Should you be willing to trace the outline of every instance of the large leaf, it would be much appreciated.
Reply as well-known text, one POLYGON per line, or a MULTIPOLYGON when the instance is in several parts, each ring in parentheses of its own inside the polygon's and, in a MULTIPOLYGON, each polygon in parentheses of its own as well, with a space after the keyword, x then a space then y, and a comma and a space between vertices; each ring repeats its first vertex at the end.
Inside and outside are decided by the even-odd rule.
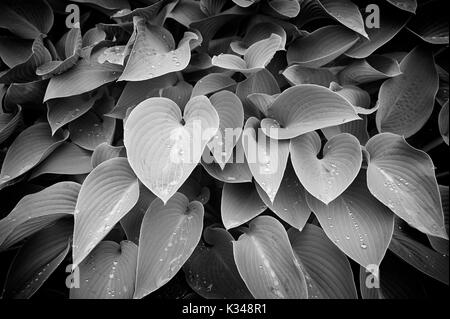
POLYGON ((357 34, 342 26, 325 26, 309 34, 294 41, 289 47, 287 53, 287 60, 289 65, 296 63, 301 66, 314 68, 322 66, 330 62, 348 50, 358 39, 357 34))
POLYGON ((166 283, 176 274, 193 252, 201 237, 203 226, 203 216, 204 212, 202 203, 196 201, 190 202, 187 197, 180 193, 176 193, 165 205, 160 199, 155 199, 150 206, 147 211, 142 222, 139 244, 138 261, 136 281, 136 287, 134 298, 141 298, 154 291, 166 283))
POLYGON ((328 88, 332 81, 337 81, 337 77, 330 69, 326 68, 309 68, 294 64, 285 69, 282 74, 287 79, 289 83, 293 85, 306 84, 315 84, 324 86, 328 88))
POLYGON ((376 121, 377 127, 380 132, 389 132, 409 137, 419 131, 426 122, 432 113, 436 94, 439 86, 439 81, 432 54, 427 50, 421 47, 416 47, 404 58, 400 64, 401 75, 384 82, 379 91, 379 109, 376 116, 376 121))
POLYGON ((31 297, 42 285, 63 261, 70 250, 70 242, 73 226, 72 220, 63 219, 59 221, 54 225, 43 230, 33 236, 22 246, 12 262, 8 275, 3 296, 4 298, 27 299, 31 297))
POLYGON ((123 241, 119 244, 111 241, 102 241, 79 266, 77 270, 79 277, 79 287, 74 287, 70 289, 70 299, 131 299, 133 295, 134 291, 136 271, 138 248, 133 242, 127 241, 123 241))
POLYGON ((429 1, 431 2, 424 3, 419 9, 416 16, 413 17, 408 25, 408 29, 416 35, 426 42, 433 44, 449 44, 449 24, 446 16, 444 10, 443 11, 440 2, 429 1))
POLYGON ((365 30, 364 25, 363 19, 359 10, 358 6, 349 0, 320 0, 316 2, 331 16, 345 26, 367 38, 368 36, 365 30))
POLYGON ((275 54, 280 49, 282 38, 273 32, 267 39, 261 40, 251 45, 245 52, 243 59, 236 55, 230 54, 221 54, 212 58, 212 64, 218 67, 231 70, 239 71, 245 73, 255 73, 264 68, 268 64, 275 54))
POLYGON ((348 133, 356 137, 359 141, 361 145, 365 145, 370 138, 368 133, 367 126, 367 115, 360 115, 363 121, 354 121, 335 126, 326 127, 321 129, 323 133, 328 140, 337 135, 344 133, 348 133))
POLYGON ((365 171, 361 172, 346 191, 333 201, 327 205, 310 195, 307 196, 308 204, 315 214, 326 234, 334 244, 348 256, 364 267, 371 265, 379 265, 385 254, 392 236, 394 224, 394 216, 390 210, 372 196, 367 188, 365 178, 365 171))
POLYGON ((284 173, 289 154, 289 146, 288 141, 284 141, 272 139, 264 135, 258 119, 251 117, 246 121, 242 139, 243 146, 248 164, 253 176, 272 202, 273 202, 280 186, 284 173))
POLYGON ((261 213, 266 210, 267 206, 263 203, 258 194, 253 183, 242 183, 236 184, 226 183, 223 188, 221 202, 221 211, 222 221, 226 229, 237 227, 249 221, 261 213))
POLYGON ((65 142, 51 154, 40 164, 33 170, 30 179, 34 178, 43 174, 52 174, 75 175, 88 173, 92 170, 91 161, 91 153, 83 149, 72 143, 65 142))
POLYGON ((54 18, 52 9, 45 0, 36 0, 32 1, 22 0, 4 0, 0 5, 0 28, 5 28, 22 38, 29 39, 35 39, 42 34, 47 34, 52 27, 54 18))
POLYGON ((3 162, 0 174, 0 189, 12 183, 17 178, 27 172, 43 160, 65 140, 66 140, 68 136, 67 132, 62 133, 58 133, 53 136, 52 137, 50 128, 47 123, 38 123, 28 128, 18 135, 14 141, 10 146, 3 162))
POLYGON ((250 228, 233 243, 233 250, 235 262, 239 272, 247 287, 255 298, 274 299, 284 298, 293 299, 307 299, 308 293, 305 277, 300 267, 292 249, 286 232, 282 225, 274 218, 267 216, 261 216, 254 219, 250 224, 250 228))
POLYGON ((241 41, 230 42, 231 49, 236 53, 240 55, 245 55, 245 54, 251 46, 257 42, 270 38, 272 34, 278 34, 281 38, 280 49, 284 50, 286 42, 286 33, 284 29, 280 25, 268 22, 261 22, 263 23, 254 24, 248 28, 245 35, 241 41))
POLYGON ((36 68, 46 62, 50 61, 51 57, 50 53, 44 45, 43 40, 43 36, 39 35, 33 42, 31 49, 31 51, 26 59, 15 65, 10 69, 5 72, 0 74, 0 83, 5 83, 9 84, 14 83, 24 83, 38 80, 39 78, 35 73, 36 68))
POLYGON ((134 21, 136 37, 131 53, 123 73, 118 80, 137 81, 146 80, 169 73, 183 70, 189 64, 191 53, 190 41, 194 40, 198 40, 198 36, 194 33, 187 31, 175 50, 175 43, 171 34, 165 29, 161 27, 149 24, 142 18, 138 17, 134 17, 134 21))
POLYGON ((42 229, 52 223, 56 220, 66 216, 71 216, 75 209, 76 202, 80 188, 79 184, 72 182, 60 182, 49 187, 39 192, 25 196, 21 199, 10 213, 0 221, 0 250, 4 250, 23 239, 42 229))
POLYGON ((113 158, 97 166, 87 177, 82 185, 75 209, 75 225, 74 229, 73 262, 74 266, 79 265, 112 228, 137 202, 139 195, 139 185, 138 180, 129 166, 127 159, 123 158, 113 158))
POLYGON ((449 144, 449 102, 447 101, 442 107, 440 112, 439 113, 438 121, 439 129, 439 130, 444 141, 448 146, 449 144))
POLYGON ((242 104, 239 98, 234 93, 227 91, 221 91, 214 94, 210 97, 210 101, 218 113, 219 119, 219 130, 212 140, 207 146, 212 150, 215 160, 220 166, 223 169, 232 155, 234 147, 239 140, 242 132, 242 128, 244 120, 244 112, 242 104))
POLYGON ((293 228, 289 229, 288 234, 291 245, 294 252, 305 268, 306 271, 311 278, 311 283, 320 293, 319 298, 334 299, 357 299, 357 293, 351 267, 349 262, 345 255, 328 239, 323 230, 316 226, 308 223, 302 231, 297 230, 293 228))
POLYGON ((344 68, 338 75, 341 83, 344 84, 361 84, 398 76, 402 73, 402 72, 398 63, 395 59, 380 55, 373 55, 363 59, 357 60, 344 68))
POLYGON ((389 248, 392 251, 402 259, 420 271, 448 285, 449 283, 449 256, 434 251, 428 247, 408 236, 404 229, 408 226, 402 226, 402 220, 396 226, 389 248))
POLYGON ((139 104, 130 114, 125 124, 124 133, 124 143, 126 147, 130 164, 141 181, 145 185, 155 194, 165 202, 173 195, 187 178, 200 160, 204 149, 207 143, 216 133, 219 126, 219 118, 217 112, 205 96, 198 96, 191 99, 185 107, 183 117, 177 104, 166 98, 150 98, 139 104))
MULTIPOLYGON (((359 39, 345 54, 350 57, 359 59, 368 57, 374 52, 392 39, 406 24, 411 16, 408 12, 402 11, 391 7, 387 4, 379 4, 379 28, 367 28, 368 38, 360 37, 359 39)), ((378 12, 374 12, 371 14, 375 14, 378 12)))
POLYGON ((267 206, 271 210, 281 219, 297 229, 302 230, 309 218, 311 211, 306 202, 306 192, 303 186, 298 179, 290 162, 288 162, 284 174, 279 190, 273 202, 269 198, 262 188, 256 182, 256 188, 260 197, 267 206))
POLYGON ((282 92, 268 110, 268 118, 262 120, 261 125, 263 132, 272 138, 281 139, 289 139, 314 130, 334 125, 341 124, 359 119, 352 105, 344 98, 328 89, 321 86, 309 84, 305 84, 292 87, 282 92))
POLYGON ((361 166, 362 160, 362 154, 359 142, 354 136, 344 133, 333 137, 324 145, 322 159, 317 157, 321 150, 321 141, 319 135, 315 132, 311 132, 300 136, 290 141, 290 146, 291 160, 295 171, 301 183, 309 193, 324 203, 328 204, 344 192, 357 176, 361 166))
POLYGON ((431 158, 425 153, 410 146, 403 137, 389 133, 384 133, 373 136, 367 144, 366 148, 370 155, 367 176, 367 184, 370 191, 375 197, 389 207, 392 211, 411 225, 424 233, 448 239, 444 224, 442 204, 431 158))
POLYGON ((204 230, 203 236, 206 244, 201 241, 183 267, 189 286, 198 294, 208 299, 251 299, 252 297, 240 276, 235 264, 233 254, 233 238, 226 230, 216 227, 209 227, 204 230))

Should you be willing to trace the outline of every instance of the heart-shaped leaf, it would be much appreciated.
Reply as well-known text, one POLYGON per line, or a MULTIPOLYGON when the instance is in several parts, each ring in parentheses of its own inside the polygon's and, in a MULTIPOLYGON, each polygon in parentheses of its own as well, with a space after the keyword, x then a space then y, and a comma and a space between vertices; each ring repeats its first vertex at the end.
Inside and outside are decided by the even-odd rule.
POLYGON ((216 227, 209 227, 204 230, 203 236, 207 245, 201 241, 183 267, 189 286, 197 293, 205 298, 212 299, 251 299, 252 297, 240 276, 235 264, 233 254, 233 238, 226 230, 216 227))
POLYGON ((261 40, 251 45, 245 52, 243 59, 236 55, 228 54, 221 54, 212 58, 212 64, 219 67, 226 69, 238 71, 245 73, 254 73, 259 71, 264 68, 268 64, 275 54, 280 48, 283 39, 278 35, 273 32, 267 39, 261 40))
POLYGON ((3 162, 0 174, 0 189, 14 182, 15 179, 27 172, 42 161, 64 141, 68 138, 67 132, 62 133, 58 133, 53 136, 51 134, 50 126, 46 123, 38 123, 32 126, 31 126, 18 135, 14 141, 10 146, 3 162))
POLYGON ((39 192, 25 196, 21 199, 10 213, 0 221, 0 250, 4 250, 16 243, 40 230, 54 222, 54 221, 63 217, 72 215, 75 209, 76 202, 80 188, 79 184, 72 182, 60 182, 49 187, 39 192))
POLYGON ((376 118, 377 129, 381 132, 389 132, 409 137, 416 133, 426 122, 432 113, 436 94, 439 86, 439 81, 434 62, 431 52, 422 47, 416 47, 404 58, 400 64, 401 75, 384 82, 380 89, 378 98, 379 108, 376 118))
POLYGON ((234 93, 227 91, 221 91, 214 94, 210 97, 210 101, 218 113, 219 119, 219 130, 212 140, 208 145, 212 152, 214 157, 219 165, 223 169, 232 155, 234 147, 239 140, 242 132, 242 128, 244 120, 244 112, 242 104, 239 98, 234 93))
POLYGON ((203 226, 203 216, 204 212, 203 205, 198 201, 189 202, 188 198, 181 193, 177 193, 165 204, 159 199, 155 199, 147 210, 142 223, 139 241, 138 261, 136 281, 136 287, 134 298, 142 298, 165 284, 176 274, 193 252, 201 237, 203 226))
POLYGON ((374 135, 367 143, 366 148, 370 155, 367 176, 367 184, 370 191, 375 197, 387 206, 396 214, 411 225, 424 233, 448 239, 444 224, 442 204, 431 158, 425 153, 410 146, 403 137, 389 133, 374 135))
POLYGON ((136 271, 138 248, 133 242, 127 241, 123 241, 119 244, 111 241, 102 241, 77 268, 80 282, 79 287, 74 287, 70 289, 70 299, 131 299, 133 295, 134 291, 136 271))
POLYGON ((397 76, 401 74, 402 72, 398 63, 395 59, 380 55, 372 55, 365 59, 357 60, 346 67, 338 74, 341 83, 344 84, 356 84, 355 85, 372 82, 397 76))
POLYGON ((321 86, 308 84, 291 87, 282 92, 268 110, 268 118, 262 120, 261 125, 263 132, 270 137, 277 139, 288 139, 325 127, 341 124, 359 119, 352 105, 346 99, 326 88, 321 86))
POLYGON ((130 164, 143 184, 147 186, 150 190, 165 202, 173 195, 187 178, 200 160, 204 149, 207 143, 216 133, 219 126, 219 118, 217 112, 205 96, 198 96, 191 99, 186 105, 183 118, 180 109, 172 100, 164 98, 150 98, 139 104, 130 114, 125 124, 124 133, 124 143, 126 147, 130 164))
POLYGON ((257 192, 253 183, 241 183, 237 184, 225 183, 222 191, 221 208, 221 214, 223 223, 226 229, 234 228, 247 222, 266 210, 267 206, 262 202, 257 192))
POLYGON ((315 68, 320 67, 332 61, 345 52, 357 42, 358 38, 357 34, 342 26, 325 26, 303 37, 296 39, 289 47, 287 53, 287 60, 289 65, 296 63, 301 66, 315 68))
POLYGON ((365 178, 366 173, 362 170, 357 177, 346 191, 327 205, 318 200, 311 195, 307 195, 308 204, 315 214, 327 236, 332 240, 334 244, 352 259, 364 267, 371 265, 379 265, 385 254, 391 240, 394 224, 394 216, 390 210, 372 196, 367 188, 365 178))
POLYGON ((42 34, 47 34, 50 30, 53 24, 54 18, 52 9, 45 0, 28 1, 24 0, 7 0, 0 2, 0 28, 5 28, 14 34, 22 38, 29 39, 35 39, 42 34))
POLYGON ((191 55, 190 41, 194 40, 198 40, 198 36, 194 33, 187 31, 175 50, 174 38, 167 30, 161 27, 148 24, 142 17, 134 17, 134 21, 136 37, 131 53, 122 75, 119 79, 121 81, 140 81, 149 79, 160 76, 165 74, 182 70, 188 65, 191 55))
POLYGON ((91 153, 83 149, 72 143, 65 142, 51 154, 40 164, 33 170, 30 179, 37 177, 44 174, 60 174, 75 175, 88 173, 92 170, 91 161, 91 153))
POLYGON ((13 261, 10 268, 5 286, 3 297, 10 299, 28 299, 36 292, 55 270, 64 260, 70 249, 70 240, 73 228, 73 224, 71 220, 64 219, 59 221, 54 225, 44 229, 33 236, 22 246, 13 261))
POLYGON ((306 299, 308 296, 308 292, 305 278, 292 249, 286 232, 282 224, 272 217, 266 216, 261 216, 252 220, 249 228, 245 233, 240 236, 238 240, 233 242, 233 250, 235 262, 239 272, 247 287, 255 298, 272 299, 306 299))
POLYGON ((327 205, 346 190, 356 177, 360 169, 362 161, 362 154, 359 142, 354 136, 344 133, 336 136, 327 141, 323 149, 323 158, 317 157, 321 150, 321 141, 319 135, 315 132, 310 132, 291 140, 290 145, 291 160, 295 171, 301 183, 309 193, 327 205))
POLYGON ((271 200, 257 182, 256 184, 256 188, 265 205, 277 215, 281 219, 297 229, 302 230, 309 218, 311 211, 306 202, 306 192, 303 186, 298 179, 290 162, 288 161, 280 187, 272 204, 271 200))
POLYGON ((357 293, 352 271, 349 261, 346 257, 327 237, 322 229, 312 224, 307 224, 302 231, 292 228, 288 230, 288 234, 291 245, 294 252, 305 268, 311 278, 312 283, 321 294, 317 297, 329 299, 357 299, 357 293))
POLYGON ((265 135, 260 127, 260 123, 258 119, 252 117, 247 120, 245 125, 242 140, 244 150, 248 164, 254 178, 266 193, 271 201, 273 202, 280 186, 286 166, 289 154, 289 145, 288 141, 283 141, 272 139, 265 135))
POLYGON ((112 228, 137 202, 139 195, 139 185, 138 180, 129 166, 127 159, 123 158, 113 158, 97 166, 87 177, 82 185, 75 209, 75 219, 73 253, 73 264, 78 266, 112 228))

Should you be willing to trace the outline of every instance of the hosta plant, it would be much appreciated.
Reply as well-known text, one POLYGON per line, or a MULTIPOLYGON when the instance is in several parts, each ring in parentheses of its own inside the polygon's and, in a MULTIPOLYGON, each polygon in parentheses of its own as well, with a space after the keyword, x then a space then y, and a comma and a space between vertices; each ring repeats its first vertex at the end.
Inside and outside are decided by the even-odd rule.
POLYGON ((448 63, 448 23, 442 9, 445 0, 385 0, 113 0, 1 0, 0 5, 0 261, 3 298, 57 297, 74 298, 294 298, 401 298, 434 297, 447 293, 449 280, 448 233, 448 63))

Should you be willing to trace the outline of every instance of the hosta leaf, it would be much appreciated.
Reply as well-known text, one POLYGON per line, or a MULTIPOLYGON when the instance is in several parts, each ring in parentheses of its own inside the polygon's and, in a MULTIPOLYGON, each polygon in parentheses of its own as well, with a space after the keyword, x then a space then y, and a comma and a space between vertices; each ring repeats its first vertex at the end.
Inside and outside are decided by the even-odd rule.
POLYGON ((140 183, 139 186, 139 198, 137 202, 133 208, 119 221, 126 235, 128 240, 132 241, 137 244, 139 243, 141 224, 144 216, 148 208, 154 199, 157 198, 153 193, 140 183))
POLYGON ((14 111, 10 113, 3 113, 0 109, 0 144, 4 142, 15 130, 18 127, 22 120, 22 108, 19 106, 17 106, 15 111, 14 111))
POLYGON ((103 8, 111 10, 118 9, 127 9, 130 7, 128 1, 129 0, 75 0, 72 2, 83 3, 92 4, 103 8))
POLYGON ((47 34, 50 30, 53 24, 54 17, 53 14, 52 9, 46 1, 42 0, 29 1, 25 0, 5 0, 0 3, 0 28, 5 28, 14 34, 22 38, 29 39, 35 39, 42 34, 47 34))
POLYGON ((185 81, 179 81, 176 85, 162 89, 159 96, 171 99, 173 101, 182 109, 183 111, 185 106, 189 100, 190 99, 193 88, 191 84, 190 84, 185 81))
POLYGON ((243 224, 249 221, 261 213, 266 210, 267 206, 263 203, 258 194, 253 183, 241 183, 237 184, 225 183, 222 191, 221 210, 222 221, 226 229, 234 228, 243 224))
MULTIPOLYGON (((388 4, 384 5, 379 5, 379 28, 367 28, 368 39, 361 36, 358 41, 348 50, 344 54, 348 56, 359 59, 366 58, 393 38, 406 24, 411 16, 408 12, 402 11, 392 8, 388 4)), ((372 13, 376 15, 376 12, 372 13)))
POLYGON ((57 98, 73 96, 85 93, 93 90, 107 83, 114 81, 119 77, 123 67, 119 65, 106 62, 102 64, 98 62, 98 56, 102 52, 98 51, 88 58, 84 58, 78 61, 76 65, 66 72, 51 78, 45 94, 44 101, 57 98))
POLYGON ((173 195, 187 178, 200 160, 204 149, 207 143, 216 133, 219 126, 219 118, 217 112, 205 96, 198 96, 191 99, 187 104, 184 110, 184 116, 182 116, 180 108, 171 100, 164 98, 150 98, 139 104, 130 114, 125 124, 124 141, 131 166, 143 184, 165 202, 173 195))
POLYGON ((92 168, 96 167, 100 164, 107 160, 118 157, 124 157, 125 152, 125 148, 122 146, 114 146, 110 145, 107 143, 102 143, 97 146, 92 154, 91 159, 91 164, 92 168))
POLYGON ((274 95, 270 95, 262 93, 253 93, 247 96, 248 101, 254 105, 264 116, 267 116, 268 112, 268 110, 275 100, 278 95, 278 94, 274 95))
POLYGON ((326 68, 309 68, 294 64, 285 69, 282 74, 288 81, 291 85, 308 84, 315 84, 327 87, 329 87, 330 83, 337 80, 336 76, 330 69, 326 68))
POLYGON ((222 90, 226 89, 236 84, 235 80, 225 74, 217 73, 212 73, 205 76, 201 79, 197 81, 193 89, 191 97, 202 95, 207 95, 222 90))
POLYGON ((123 158, 113 158, 99 165, 88 175, 83 184, 79 194, 75 210, 75 219, 73 253, 73 264, 78 266, 112 228, 136 203, 139 196, 139 185, 138 180, 129 166, 127 159, 123 158))
POLYGON ((389 249, 402 259, 420 271, 448 285, 449 283, 449 256, 438 253, 410 237, 403 230, 402 224, 400 221, 396 226, 389 249))
POLYGON ((397 7, 403 10, 413 13, 415 13, 417 8, 417 1, 415 0, 387 0, 388 2, 397 7))
POLYGON ((159 90, 175 85, 177 78, 175 73, 169 73, 162 76, 155 78, 143 81, 127 82, 123 91, 114 108, 108 115, 112 117, 121 119, 125 118, 126 113, 127 109, 132 108, 136 106, 141 102, 151 97, 155 97, 159 96, 159 90))
POLYGON ((419 9, 416 16, 413 17, 408 25, 408 29, 416 35, 426 42, 433 44, 449 44, 449 24, 446 16, 441 7, 441 3, 437 2, 429 2, 423 4, 419 9))
POLYGON ((332 61, 350 48, 358 39, 357 34, 342 26, 325 26, 309 34, 294 41, 289 47, 287 53, 287 60, 289 65, 296 63, 301 66, 315 68, 322 66, 332 61))
POLYGON ((242 128, 244 120, 244 112, 242 104, 239 98, 234 93, 227 91, 221 91, 214 94, 210 97, 210 101, 218 113, 219 119, 219 129, 216 135, 208 145, 211 150, 216 161, 220 166, 223 169, 230 158, 232 156, 234 147, 239 140, 242 132, 242 128))
POLYGON ((226 230, 216 227, 209 227, 204 230, 204 238, 207 246, 201 241, 183 267, 188 284, 193 290, 204 298, 213 299, 251 299, 252 297, 240 276, 235 264, 233 254, 233 238, 226 230))
POLYGON ((0 221, 0 246, 2 251, 23 239, 42 229, 52 223, 56 220, 66 216, 71 216, 74 211, 77 198, 80 188, 79 184, 72 182, 60 182, 49 187, 39 192, 24 196, 9 214, 9 215, 0 221))
POLYGON ((15 104, 24 105, 43 101, 43 99, 48 82, 47 80, 38 80, 33 82, 23 83, 14 83, 10 84, 6 93, 4 105, 15 104))
POLYGON ((266 12, 270 15, 283 19, 289 18, 293 18, 297 16, 300 10, 300 4, 298 1, 284 0, 267 0, 262 7, 262 12, 266 12))
POLYGON ((65 142, 51 154, 40 164, 33 170, 30 176, 30 179, 35 178, 43 174, 52 174, 75 175, 88 173, 92 170, 91 161, 91 153, 70 142, 65 142))
POLYGON ((401 136, 389 133, 374 135, 365 146, 370 155, 367 176, 367 184, 370 191, 373 195, 387 206, 396 214, 411 225, 424 233, 448 239, 444 225, 442 205, 434 170, 433 162, 427 154, 410 146, 401 136))
POLYGON ((291 160, 295 171, 301 183, 309 193, 327 205, 346 190, 356 177, 360 169, 362 161, 362 154, 359 142, 354 136, 344 133, 331 138, 324 146, 322 159, 317 157, 321 150, 321 141, 319 135, 315 132, 310 132, 291 140, 290 145, 291 160))
POLYGON ((384 82, 379 91, 379 108, 376 118, 377 127, 380 132, 389 132, 402 135, 409 137, 416 133, 423 126, 430 116, 433 110, 435 97, 439 86, 439 81, 431 52, 421 47, 416 47, 404 58, 400 64, 401 75, 384 82))
POLYGON ((180 193, 176 193, 165 205, 160 199, 155 199, 150 206, 147 211, 142 222, 139 244, 138 261, 136 281, 136 287, 134 298, 141 298, 154 291, 169 281, 179 270, 191 255, 198 243, 201 237, 203 226, 203 216, 204 212, 202 203, 196 201, 190 202, 187 197, 180 193))
POLYGON ((366 186, 365 176, 365 172, 361 171, 357 177, 346 191, 333 201, 326 205, 310 195, 307 195, 307 200, 310 207, 318 219, 323 229, 330 240, 349 257, 364 267, 372 264, 379 265, 383 258, 389 245, 392 236, 394 224, 394 216, 389 209, 379 202, 371 195, 366 186))
POLYGON ((64 125, 73 121, 81 116, 91 109, 96 101, 96 97, 89 94, 83 94, 70 97, 54 99, 47 101, 47 118, 50 125, 52 129, 52 134, 55 134, 56 131, 64 125))
POLYGON ((170 33, 164 28, 148 24, 144 19, 135 16, 134 20, 136 37, 130 56, 126 65, 124 71, 119 80, 136 81, 140 81, 149 79, 169 73, 183 70, 188 65, 190 58, 190 42, 193 40, 198 40, 198 36, 194 33, 187 31, 175 50, 174 41, 170 33))
POLYGON ((261 127, 265 134, 274 138, 281 139, 289 139, 314 130, 334 125, 342 124, 348 122, 359 119, 352 105, 344 98, 328 89, 321 86, 309 84, 305 84, 292 87, 282 92, 277 98, 268 111, 268 118, 262 120, 261 127))
POLYGON ((54 75, 60 74, 66 71, 76 64, 80 54, 82 46, 82 41, 81 32, 79 28, 72 28, 67 34, 65 40, 65 56, 63 61, 53 61, 47 62, 36 69, 36 74, 40 76, 44 79, 52 77, 54 75))
POLYGON ((72 221, 64 219, 58 222, 54 225, 43 230, 31 237, 21 248, 12 263, 9 271, 3 297, 10 299, 28 299, 36 292, 55 270, 64 260, 70 248, 70 242, 73 226, 72 221))
POLYGON ((3 162, 0 174, 0 189, 12 183, 17 178, 27 172, 42 161, 65 140, 68 138, 67 132, 62 133, 58 133, 53 136, 52 137, 50 128, 47 123, 38 123, 32 126, 31 126, 18 135, 14 141, 10 146, 3 162))
POLYGON ((264 135, 258 119, 252 117, 247 120, 245 125, 242 140, 244 150, 248 164, 253 176, 258 183, 268 196, 271 201, 273 202, 280 186, 286 166, 289 154, 289 146, 288 141, 281 141, 272 139, 264 135))
POLYGON ((236 55, 230 54, 221 54, 212 58, 212 64, 221 68, 239 71, 245 73, 254 73, 259 71, 264 68, 268 64, 275 54, 280 49, 282 38, 273 32, 267 39, 261 40, 251 45, 245 52, 243 59, 236 55))
POLYGON ((378 110, 378 105, 368 110, 371 104, 371 100, 370 96, 368 92, 358 87, 353 85, 349 85, 341 86, 335 82, 331 82, 329 89, 343 97, 354 106, 355 111, 359 114, 371 114, 378 110))
POLYGON ((15 83, 24 83, 38 80, 39 78, 35 73, 36 68, 44 63, 51 60, 51 56, 49 52, 43 43, 43 36, 41 35, 36 37, 36 38, 33 42, 31 50, 26 60, 20 63, 15 65, 10 69, 4 73, 0 75, 0 83, 4 83, 8 84, 15 83))
POLYGON ((248 7, 254 4, 255 3, 259 2, 259 0, 232 0, 234 3, 241 7, 248 7))
POLYGON ((358 6, 349 0, 319 0, 318 2, 321 7, 332 17, 348 28, 358 33, 367 38, 368 36, 365 30, 364 25, 363 19, 359 10, 358 6))
POLYGON ((346 67, 338 74, 341 84, 360 84, 372 82, 397 76, 401 74, 402 72, 397 61, 389 57, 378 55, 372 55, 365 59, 357 60, 346 67))
POLYGON ((10 36, 2 36, 0 39, 0 57, 4 64, 10 68, 12 68, 27 61, 32 53, 33 40, 28 40, 10 36))
POLYGON ((78 267, 80 284, 79 287, 70 288, 70 299, 131 299, 134 293, 138 248, 133 242, 127 241, 123 241, 119 244, 111 241, 102 241, 78 267))
POLYGON ((312 224, 307 224, 302 231, 293 228, 289 229, 288 234, 291 245, 294 252, 305 268, 311 278, 312 283, 320 293, 320 298, 333 299, 357 299, 357 293, 352 271, 349 261, 346 257, 327 237, 322 229, 312 224))
POLYGON ((444 141, 448 146, 449 144, 449 104, 448 99, 447 101, 442 107, 439 113, 438 121, 439 129, 439 130, 444 141))
MULTIPOLYGON (((449 234, 449 187, 445 186, 439 185, 439 189, 442 201, 443 210, 444 216, 444 221, 447 234, 449 234)), ((449 255, 449 240, 445 239, 428 235, 428 238, 433 249, 442 254, 449 255)))
POLYGON ((123 9, 116 12, 111 18, 118 18, 121 20, 131 20, 135 16, 139 16, 148 20, 155 18, 155 17, 163 6, 167 4, 168 1, 152 1, 148 3, 155 2, 150 5, 145 7, 137 8, 133 10, 123 9))
POLYGON ((291 164, 288 161, 280 187, 276 196, 272 203, 267 195, 261 187, 256 182, 256 188, 260 197, 267 206, 280 218, 292 226, 300 230, 304 227, 310 216, 311 211, 306 202, 306 192, 303 186, 299 181, 291 164))
POLYGON ((365 145, 370 137, 367 130, 367 116, 361 114, 362 121, 354 121, 335 126, 326 127, 321 129, 323 133, 328 140, 337 135, 343 133, 347 133, 351 134, 356 137, 359 141, 361 145, 365 145))
POLYGON ((305 278, 292 249, 286 232, 282 225, 274 218, 267 216, 261 216, 252 220, 249 228, 245 233, 240 236, 238 240, 233 242, 233 250, 235 262, 239 272, 247 287, 255 298, 274 299, 284 298, 293 299, 307 299, 308 293, 305 278))
POLYGON ((256 43, 263 40, 270 38, 273 33, 281 37, 280 50, 284 50, 286 42, 286 33, 284 29, 279 25, 273 23, 267 22, 255 24, 248 29, 244 38, 240 41, 231 42, 230 45, 231 49, 236 53, 240 55, 244 55, 251 46, 256 43))

